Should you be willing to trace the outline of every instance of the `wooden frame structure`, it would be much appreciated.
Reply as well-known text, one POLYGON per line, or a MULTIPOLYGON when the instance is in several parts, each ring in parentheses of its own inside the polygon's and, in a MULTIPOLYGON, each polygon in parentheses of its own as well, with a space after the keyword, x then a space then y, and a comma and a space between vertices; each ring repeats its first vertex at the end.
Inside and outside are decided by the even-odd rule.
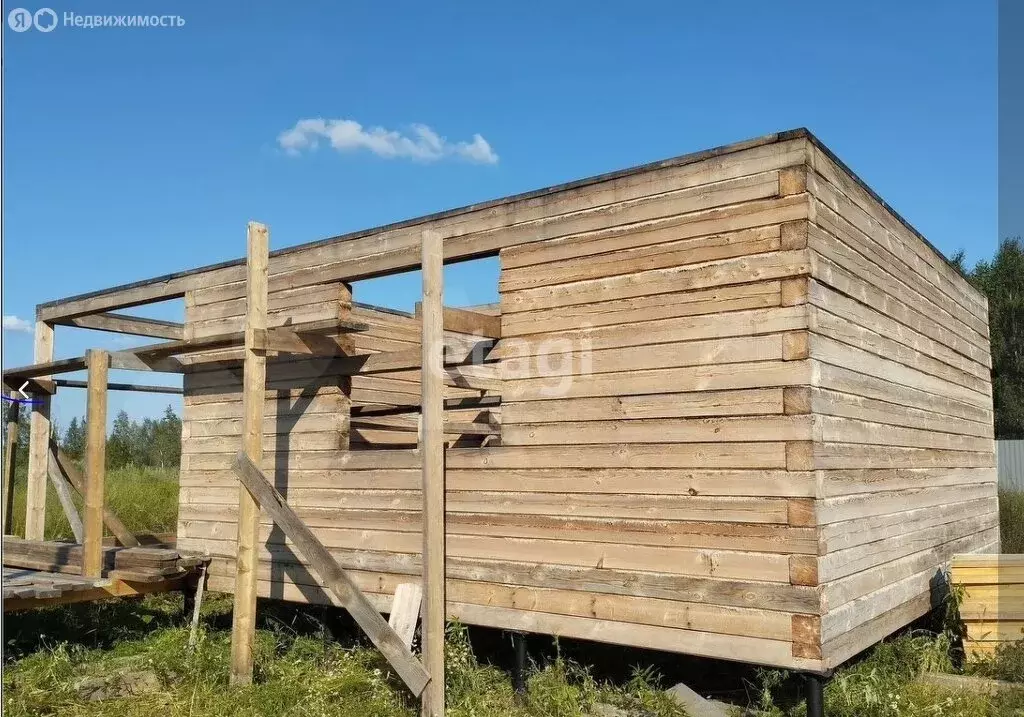
POLYGON ((998 543, 987 303, 934 248, 809 133, 796 130, 526 194, 271 253, 265 249, 265 227, 250 225, 248 261, 230 262, 39 305, 36 365, 3 372, 9 388, 28 380, 39 393, 56 390, 55 374, 86 368, 86 358, 52 361, 53 324, 163 333, 168 342, 109 354, 109 368, 183 373, 185 402, 179 544, 212 554, 208 585, 237 597, 233 679, 244 682, 255 595, 348 606, 379 645, 392 635, 367 614, 363 600, 386 613, 398 585, 424 576, 424 674, 397 648, 389 656, 429 714, 443 714, 443 618, 823 673, 928 610, 941 590, 940 571, 954 553, 983 551, 998 543), (440 263, 489 256, 501 259, 500 305, 467 311, 440 305, 440 263), (416 316, 352 303, 352 281, 423 268, 425 298, 416 316), (115 310, 183 296, 186 316, 180 327, 139 326, 115 310))

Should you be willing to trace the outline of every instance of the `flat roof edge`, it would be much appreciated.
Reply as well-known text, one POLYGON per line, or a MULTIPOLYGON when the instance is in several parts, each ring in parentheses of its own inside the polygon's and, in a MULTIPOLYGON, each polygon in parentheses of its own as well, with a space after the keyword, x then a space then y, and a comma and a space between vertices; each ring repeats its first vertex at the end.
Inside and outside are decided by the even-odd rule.
MULTIPOLYGON (((504 197, 437 212, 430 214, 283 248, 270 252, 271 257, 283 256, 341 242, 359 239, 375 234, 401 229, 516 202, 529 200, 653 170, 689 164, 740 151, 799 138, 806 138, 848 174, 863 189, 909 231, 959 274, 959 269, 955 264, 873 189, 823 142, 807 128, 800 127, 661 160, 626 168, 504 197)), ((75 295, 38 304, 37 310, 55 307, 68 303, 161 283, 193 275, 244 265, 246 259, 240 258, 75 295)), ((981 299, 987 301, 985 296, 963 276, 965 285, 981 299)))
MULTIPOLYGON (((764 135, 759 137, 627 168, 500 198, 463 206, 426 215, 283 248, 270 252, 271 257, 282 256, 340 242, 353 240, 379 233, 410 227, 475 211, 479 211, 519 201, 523 201, 666 167, 680 166, 731 153, 797 138, 812 136, 806 128, 792 130, 764 135)), ((181 271, 94 291, 66 297, 38 304, 37 308, 52 308, 68 302, 77 301, 217 270, 244 265, 245 259, 241 258, 181 271)))

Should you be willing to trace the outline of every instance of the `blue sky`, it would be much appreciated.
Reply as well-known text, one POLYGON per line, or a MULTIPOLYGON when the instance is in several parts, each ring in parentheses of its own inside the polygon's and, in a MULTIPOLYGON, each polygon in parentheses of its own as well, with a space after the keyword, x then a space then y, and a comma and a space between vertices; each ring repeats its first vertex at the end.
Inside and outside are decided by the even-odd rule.
MULTIPOLYGON (((264 221, 274 249, 800 126, 810 128, 903 215, 947 254, 964 247, 971 261, 991 255, 997 243, 996 10, 994 2, 722 3, 632 2, 613 9, 591 3, 301 3, 177 2, 145 2, 146 13, 181 15, 184 28, 57 28, 51 33, 4 31, 3 315, 30 319, 38 302, 241 256, 248 219, 264 221), (360 125, 307 123, 281 141, 300 120, 349 120, 360 125), (373 134, 373 126, 401 134, 373 134)), ((448 304, 494 301, 495 264, 447 271, 448 304)), ((357 287, 357 299, 403 308, 416 299, 418 278, 404 277, 357 287)), ((112 334, 57 328, 57 357, 79 354, 89 346, 122 347, 112 334)), ((126 1, 51 4, 57 14, 135 14, 144 5, 126 1)), ((168 397, 112 393, 111 416, 123 408, 136 415, 158 414, 168 397)), ((31 334, 7 329, 2 349, 5 366, 31 362, 31 334)), ((62 425, 85 409, 83 392, 67 389, 56 398, 55 414, 62 425)), ((174 302, 137 313, 180 320, 181 304, 174 302)), ((111 378, 155 382, 151 375, 129 374, 111 378)))

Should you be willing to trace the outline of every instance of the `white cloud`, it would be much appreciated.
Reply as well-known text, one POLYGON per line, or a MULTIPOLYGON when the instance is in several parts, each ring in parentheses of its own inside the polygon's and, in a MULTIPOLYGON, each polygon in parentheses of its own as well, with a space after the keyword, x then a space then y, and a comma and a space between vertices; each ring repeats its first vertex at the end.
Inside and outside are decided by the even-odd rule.
POLYGON ((278 136, 278 143, 288 154, 297 155, 305 150, 316 150, 321 140, 327 140, 332 148, 341 153, 366 150, 386 159, 404 158, 425 162, 431 162, 453 157, 480 164, 496 164, 500 159, 490 145, 480 134, 474 134, 471 141, 450 142, 428 126, 421 124, 412 125, 408 134, 379 127, 364 128, 359 122, 347 119, 316 119, 299 119, 294 127, 283 132, 278 136))
POLYGON ((33 324, 14 315, 4 315, 2 318, 2 329, 5 331, 13 331, 29 333, 34 333, 34 328, 33 324))

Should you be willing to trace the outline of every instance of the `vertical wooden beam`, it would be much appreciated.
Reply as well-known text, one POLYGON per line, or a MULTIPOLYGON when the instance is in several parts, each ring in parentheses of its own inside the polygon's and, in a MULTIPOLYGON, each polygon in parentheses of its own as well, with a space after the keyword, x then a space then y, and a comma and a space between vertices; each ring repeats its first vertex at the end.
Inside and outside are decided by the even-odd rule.
POLYGON ((88 378, 86 420, 86 476, 87 482, 84 504, 84 529, 82 573, 83 577, 100 577, 103 569, 103 519, 106 454, 107 384, 110 357, 107 351, 94 349, 87 352, 88 378))
MULTIPOLYGON (((36 396, 38 402, 32 405, 29 443, 25 538, 32 540, 44 540, 46 500, 48 476, 48 450, 51 428, 50 414, 51 406, 51 399, 49 395, 36 396)), ((37 320, 35 330, 34 363, 47 363, 53 360, 54 334, 53 325, 37 320)))
POLYGON ((17 448, 19 436, 19 404, 12 401, 7 405, 6 433, 3 474, 2 493, 2 533, 6 535, 13 519, 13 489, 17 455, 17 448))
MULTIPOLYGON (((266 377, 266 357, 255 348, 257 336, 262 339, 267 326, 268 290, 268 262, 269 240, 267 226, 251 221, 248 226, 247 247, 246 319, 243 388, 243 405, 242 450, 257 467, 262 464, 262 434, 266 377)), ((237 533, 236 577, 233 617, 230 681, 234 685, 247 685, 252 681, 257 589, 259 506, 255 498, 245 486, 240 484, 237 533)))
POLYGON ((439 233, 428 230, 422 233, 422 278, 423 282, 421 356, 421 438, 423 517, 423 586, 424 598, 422 640, 423 663, 430 678, 422 697, 422 716, 427 717, 445 717, 445 671, 444 648, 446 610, 445 586, 445 483, 443 425, 443 292, 442 240, 439 233))

